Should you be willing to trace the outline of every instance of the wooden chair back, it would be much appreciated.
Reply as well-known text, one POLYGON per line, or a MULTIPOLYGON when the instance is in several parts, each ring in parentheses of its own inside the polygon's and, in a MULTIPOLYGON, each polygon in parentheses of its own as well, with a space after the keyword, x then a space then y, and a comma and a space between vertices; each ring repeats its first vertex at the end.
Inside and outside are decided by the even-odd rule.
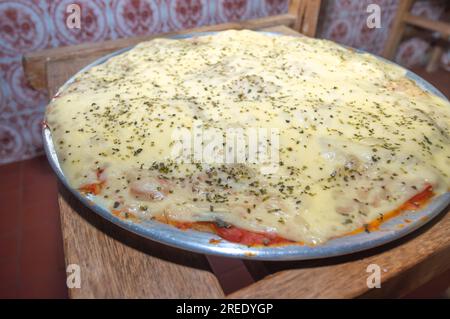
POLYGON ((441 57, 444 51, 444 47, 447 45, 444 43, 450 39, 450 22, 433 20, 423 17, 414 15, 410 12, 415 0, 402 0, 399 4, 396 14, 394 18, 391 31, 384 48, 382 55, 388 59, 394 59, 399 44, 405 34, 407 26, 414 26, 427 31, 437 32, 440 36, 440 41, 434 41, 437 43, 434 47, 429 61, 427 67, 427 71, 431 72, 437 69, 441 57))

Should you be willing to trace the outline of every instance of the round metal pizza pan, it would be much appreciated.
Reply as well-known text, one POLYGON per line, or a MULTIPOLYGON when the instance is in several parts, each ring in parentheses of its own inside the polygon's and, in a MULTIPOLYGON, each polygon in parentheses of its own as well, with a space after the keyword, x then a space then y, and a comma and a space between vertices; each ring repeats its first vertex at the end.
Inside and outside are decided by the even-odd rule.
MULTIPOLYGON (((373 248, 396 240, 418 229, 441 213, 450 203, 450 191, 435 198, 422 210, 412 211, 407 211, 398 216, 383 223, 379 230, 369 233, 364 232, 354 235, 337 238, 318 246, 298 245, 289 245, 277 247, 248 247, 244 245, 228 242, 213 234, 191 230, 182 230, 153 220, 144 220, 137 222, 122 219, 115 216, 106 208, 92 202, 92 197, 84 195, 70 186, 60 166, 53 142, 50 129, 44 126, 43 130, 44 148, 49 161, 61 182, 82 202, 94 212, 113 223, 129 231, 149 239, 178 248, 200 253, 218 255, 237 258, 260 260, 304 260, 331 257, 349 254, 373 248), (211 239, 216 239, 221 241, 215 241, 211 244, 211 239), (404 223, 407 218, 409 223, 404 223)), ((67 81, 58 91, 62 91, 72 83, 78 74, 103 63, 109 59, 131 49, 131 46, 105 56, 88 65, 67 81)), ((442 93, 429 83, 414 73, 407 71, 407 77, 413 80, 422 88, 446 99, 442 93)), ((169 38, 175 39, 186 38, 215 34, 213 32, 177 35, 169 38)), ((280 34, 269 32, 263 32, 272 36, 279 36, 280 34)), ((380 57, 376 57, 388 63, 393 63, 380 57)))

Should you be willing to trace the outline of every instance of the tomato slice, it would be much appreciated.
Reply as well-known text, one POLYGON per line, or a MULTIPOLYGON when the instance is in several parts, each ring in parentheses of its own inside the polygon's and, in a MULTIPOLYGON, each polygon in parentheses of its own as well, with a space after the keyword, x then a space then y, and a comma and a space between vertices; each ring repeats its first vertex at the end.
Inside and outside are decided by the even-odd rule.
POLYGON ((221 237, 231 242, 243 244, 249 246, 263 245, 266 246, 280 244, 286 244, 293 242, 277 235, 272 233, 259 233, 250 231, 240 228, 234 226, 224 227, 220 227, 214 224, 214 228, 217 234, 221 237))
POLYGON ((80 187, 79 190, 84 193, 96 195, 98 195, 101 191, 105 183, 105 181, 101 181, 101 175, 104 171, 104 169, 102 169, 98 168, 96 171, 97 180, 99 180, 99 181, 94 183, 86 184, 80 187))
POLYGON ((84 185, 79 188, 80 191, 84 193, 96 195, 98 195, 101 191, 104 183, 102 182, 98 183, 93 183, 84 185))
POLYGON ((416 209, 420 207, 422 205, 429 199, 433 196, 433 192, 432 185, 428 184, 425 188, 425 189, 408 200, 406 204, 407 208, 405 209, 416 209))

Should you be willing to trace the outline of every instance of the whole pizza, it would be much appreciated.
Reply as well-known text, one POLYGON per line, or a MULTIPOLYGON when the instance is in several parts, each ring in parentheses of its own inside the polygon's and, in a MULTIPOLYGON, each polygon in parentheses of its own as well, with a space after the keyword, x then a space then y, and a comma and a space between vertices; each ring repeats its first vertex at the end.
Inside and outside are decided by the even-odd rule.
POLYGON ((449 191, 450 182, 450 106, 447 101, 422 89, 406 77, 404 69, 364 53, 359 53, 329 41, 303 37, 277 36, 245 30, 231 30, 187 39, 158 39, 141 43, 132 49, 78 75, 72 83, 53 98, 47 110, 46 118, 63 172, 72 187, 85 194, 117 216, 135 221, 153 219, 182 228, 192 228, 215 233, 227 240, 248 245, 281 245, 286 243, 321 244, 330 239, 363 231, 374 231, 380 223, 404 211, 421 207, 431 198, 449 191))

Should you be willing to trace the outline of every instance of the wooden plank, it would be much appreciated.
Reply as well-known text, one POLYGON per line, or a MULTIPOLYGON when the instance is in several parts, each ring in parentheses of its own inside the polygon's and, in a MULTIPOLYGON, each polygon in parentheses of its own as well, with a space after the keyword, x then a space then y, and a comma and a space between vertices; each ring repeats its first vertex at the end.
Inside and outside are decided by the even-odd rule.
POLYGON ((281 271, 230 295, 230 298, 350 298, 363 297, 379 297, 390 298, 403 296, 437 276, 450 269, 450 206, 445 211, 428 225, 402 239, 375 249, 343 257, 301 262, 277 263, 274 268, 281 271), (369 264, 379 265, 381 269, 381 289, 368 289, 367 284, 367 279, 370 274, 366 271, 369 264))
POLYGON ((291 0, 290 2, 289 0, 288 13, 289 13, 297 17, 292 27, 295 31, 300 31, 303 20, 304 13, 306 8, 306 1, 302 0, 291 0))
POLYGON ((426 67, 426 71, 430 73, 436 71, 439 67, 443 53, 444 53, 444 47, 438 44, 433 47, 429 60, 426 67))
POLYGON ((315 37, 316 33, 319 16, 320 8, 321 4, 321 0, 310 0, 309 5, 307 6, 304 19, 305 21, 302 26, 302 28, 298 31, 303 34, 311 37, 315 37))
POLYGON ((26 78, 33 88, 40 90, 46 90, 48 87, 45 66, 46 62, 56 59, 73 59, 90 57, 92 61, 111 52, 130 46, 134 45, 140 42, 152 39, 157 37, 196 32, 219 31, 230 29, 258 29, 281 25, 290 26, 295 20, 295 15, 287 14, 237 22, 234 22, 183 30, 182 31, 153 35, 125 38, 97 43, 86 43, 78 45, 54 48, 44 50, 25 54, 23 58, 23 62, 26 78))
POLYGON ((296 31, 308 36, 314 37, 316 33, 321 3, 321 0, 291 0, 289 3, 288 12, 296 17, 294 24, 292 28, 296 31))
POLYGON ((413 15, 409 13, 406 13, 404 17, 404 22, 415 26, 440 33, 443 38, 449 38, 450 36, 450 23, 444 22, 442 21, 432 20, 424 17, 418 16, 413 15))
POLYGON ((263 31, 265 31, 279 33, 286 35, 287 35, 300 37, 305 36, 301 34, 288 27, 283 25, 278 25, 280 26, 275 26, 271 27, 258 29, 258 30, 263 31))
POLYGON ((404 20, 405 17, 409 12, 415 0, 404 0, 399 3, 389 36, 386 42, 382 55, 384 57, 392 60, 394 57, 399 43, 400 43, 406 24, 404 20))
MULTIPOLYGON (((66 265, 73 264, 79 265, 81 269, 81 289, 69 289, 69 295, 73 298, 217 298, 225 296, 216 278, 211 272, 206 258, 202 255, 187 252, 150 241, 133 234, 105 220, 84 206, 60 184, 59 193, 59 200, 66 265)), ((47 68, 49 91, 52 96, 57 88, 79 69, 83 62, 82 58, 71 64, 66 60, 52 61, 48 62, 47 68)))
POLYGON ((90 63, 101 57, 106 54, 98 53, 96 54, 92 54, 85 57, 55 59, 47 62, 45 66, 45 73, 48 77, 47 82, 48 83, 47 92, 49 97, 53 97, 61 86, 71 77, 77 73, 81 69, 90 63))

